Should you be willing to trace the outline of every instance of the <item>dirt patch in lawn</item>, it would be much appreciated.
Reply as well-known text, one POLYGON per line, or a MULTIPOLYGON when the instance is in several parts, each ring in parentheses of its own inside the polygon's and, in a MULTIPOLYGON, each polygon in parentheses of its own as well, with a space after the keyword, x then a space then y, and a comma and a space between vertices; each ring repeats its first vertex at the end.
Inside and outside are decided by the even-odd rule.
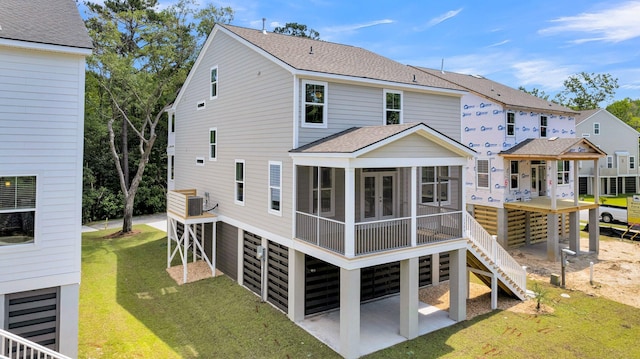
MULTIPOLYGON (((573 291, 581 291, 593 296, 606 298, 635 307, 640 308, 640 243, 627 240, 608 239, 599 241, 600 254, 589 253, 588 238, 581 238, 581 254, 575 257, 569 257, 569 262, 566 269, 566 289, 569 294, 573 291), (590 281, 590 265, 593 261, 593 282, 590 281)), ((510 254, 522 265, 527 267, 528 278, 539 281, 549 283, 551 274, 561 275, 561 263, 548 261, 546 257, 546 243, 540 243, 535 245, 527 246, 509 250, 510 254)), ((491 311, 491 296, 490 289, 485 285, 471 282, 470 287, 470 295, 467 301, 467 320, 491 311)), ((498 300, 498 308, 522 313, 541 314, 553 312, 553 308, 543 305, 540 311, 536 310, 536 300, 522 301, 500 294, 498 300)), ((449 283, 445 282, 419 291, 420 300, 444 310, 449 310, 449 283)), ((563 247, 568 247, 568 243, 563 243, 563 247)))
MULTIPOLYGON (((198 261, 194 262, 189 262, 187 265, 187 283, 189 283, 208 278, 212 278, 212 271, 208 264, 204 261, 198 261)), ((176 265, 166 269, 171 278, 179 285, 185 284, 183 280, 184 269, 183 265, 176 265)), ((216 276, 222 274, 220 271, 216 270, 216 276)))

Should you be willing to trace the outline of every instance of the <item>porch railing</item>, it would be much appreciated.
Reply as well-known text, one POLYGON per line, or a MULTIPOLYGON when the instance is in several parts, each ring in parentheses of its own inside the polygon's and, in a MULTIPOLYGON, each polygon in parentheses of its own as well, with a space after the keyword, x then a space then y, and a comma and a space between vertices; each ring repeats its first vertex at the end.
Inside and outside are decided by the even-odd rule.
POLYGON ((70 359, 69 357, 50 349, 21 337, 1 329, 0 330, 0 358, 5 358, 16 359, 20 358, 37 359, 70 359))
MULTIPOLYGON (((411 247, 411 217, 384 220, 356 223, 354 225, 354 252, 355 256, 395 249, 411 247)), ((311 214, 300 212, 296 212, 296 238, 340 254, 345 254, 345 241, 349 239, 345 238, 345 223, 311 214)), ((422 245, 442 241, 462 238, 462 211, 450 211, 439 213, 416 216, 416 245, 422 245)))
POLYGON ((470 214, 465 212, 463 217, 466 236, 473 241, 474 244, 481 248, 486 255, 520 288, 526 288, 526 272, 518 262, 497 242, 496 238, 488 233, 470 214))

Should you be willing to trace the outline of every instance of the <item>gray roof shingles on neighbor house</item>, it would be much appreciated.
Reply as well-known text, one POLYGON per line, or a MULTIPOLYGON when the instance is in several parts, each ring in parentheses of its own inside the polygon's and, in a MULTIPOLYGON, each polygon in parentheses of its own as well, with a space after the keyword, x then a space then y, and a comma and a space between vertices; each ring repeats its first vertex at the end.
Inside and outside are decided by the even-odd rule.
POLYGON ((521 109, 529 111, 533 110, 539 112, 551 112, 575 116, 579 114, 577 112, 565 107, 502 84, 488 79, 481 76, 463 74, 419 67, 413 67, 416 69, 456 84, 480 96, 501 104, 505 107, 521 109))
POLYGON ((51 45, 55 45, 78 48, 91 49, 93 46, 75 3, 73 0, 0 0, 0 39, 12 40, 51 45))
POLYGON ((277 59, 297 70, 314 72, 331 75, 354 77, 364 79, 377 80, 436 89, 451 90, 457 94, 462 94, 465 90, 457 85, 387 58, 362 48, 318 40, 287 35, 228 25, 220 25, 226 29, 257 47, 265 51, 277 59))

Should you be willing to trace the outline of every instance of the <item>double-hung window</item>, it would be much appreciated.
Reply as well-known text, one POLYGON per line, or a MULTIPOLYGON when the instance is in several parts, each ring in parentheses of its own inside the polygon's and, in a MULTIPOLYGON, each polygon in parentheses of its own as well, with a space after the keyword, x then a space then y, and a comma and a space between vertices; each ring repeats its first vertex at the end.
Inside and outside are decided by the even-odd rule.
POLYGON ((214 161, 217 159, 217 129, 215 128, 210 128, 209 133, 209 160, 214 161))
POLYGON ((570 176, 570 161, 557 161, 557 168, 558 172, 557 174, 558 184, 560 185, 564 185, 569 184, 570 176))
POLYGON ((311 201, 312 207, 311 212, 317 215, 319 210, 322 216, 333 216, 335 212, 335 207, 334 188, 333 184, 334 178, 334 169, 327 167, 312 167, 311 179, 312 183, 312 197, 311 201))
POLYGON ((303 123, 303 127, 318 127, 327 128, 327 83, 323 82, 303 81, 304 95, 304 105, 305 109, 303 123))
POLYGON ((237 204, 244 205, 245 195, 245 160, 235 160, 235 188, 234 192, 235 196, 235 203, 237 204))
POLYGON ((636 168, 635 161, 635 156, 630 156, 629 159, 629 169, 634 169, 636 168))
POLYGON ((421 192, 421 204, 448 204, 450 196, 449 166, 441 166, 439 167, 421 167, 421 184, 420 188, 421 192))
POLYGON ((599 135, 600 133, 600 123, 593 123, 593 134, 595 135, 599 135))
POLYGON ((210 69, 210 99, 214 99, 217 98, 218 94, 218 67, 216 66, 210 69))
POLYGON ((547 116, 540 116, 540 137, 542 138, 546 138, 547 136, 547 132, 548 120, 547 116))
POLYGON ((509 136, 515 136, 515 113, 513 112, 507 112, 506 129, 506 135, 509 136))
POLYGON ((385 125, 398 124, 402 123, 402 92, 398 91, 384 90, 385 110, 385 125))
POLYGON ((519 161, 510 161, 510 189, 519 189, 519 161))
POLYGON ((268 209, 270 213, 277 214, 281 215, 281 201, 282 197, 281 184, 281 175, 282 163, 274 161, 269 161, 269 207, 268 209))
POLYGON ((489 159, 478 159, 476 162, 476 173, 477 179, 476 184, 477 188, 489 188, 490 183, 489 178, 489 159))
POLYGON ((19 244, 33 243, 34 241, 36 206, 36 176, 5 176, 0 178, 0 247, 19 244))

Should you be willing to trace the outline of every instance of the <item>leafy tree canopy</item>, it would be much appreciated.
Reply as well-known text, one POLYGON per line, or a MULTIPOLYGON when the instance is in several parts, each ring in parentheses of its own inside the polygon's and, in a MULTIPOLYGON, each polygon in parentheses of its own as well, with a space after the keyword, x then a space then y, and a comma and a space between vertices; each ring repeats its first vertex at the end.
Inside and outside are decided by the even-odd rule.
POLYGON ((605 108, 611 113, 629 125, 637 130, 640 130, 640 99, 632 100, 629 98, 625 98, 625 99, 614 102, 605 108))
POLYGON ((613 99, 615 92, 618 87, 617 79, 606 73, 600 74, 582 72, 571 76, 564 81, 564 89, 555 97, 558 103, 576 110, 587 110, 599 108, 602 102, 613 99))
POLYGON ((274 30, 275 33, 285 34, 300 37, 311 38, 309 39, 320 40, 320 34, 316 30, 308 28, 305 24, 291 23, 286 23, 284 27, 276 27, 274 30))

